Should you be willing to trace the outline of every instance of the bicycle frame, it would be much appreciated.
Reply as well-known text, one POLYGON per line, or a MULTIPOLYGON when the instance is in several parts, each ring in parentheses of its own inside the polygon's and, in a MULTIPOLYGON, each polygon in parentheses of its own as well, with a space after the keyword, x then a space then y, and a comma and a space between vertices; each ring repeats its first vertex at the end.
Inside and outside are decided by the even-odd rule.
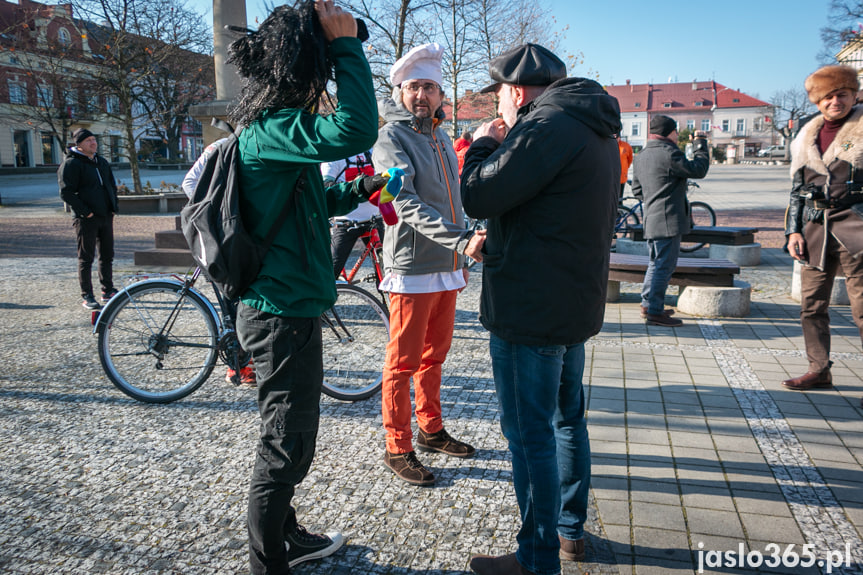
POLYGON ((376 226, 372 225, 370 229, 358 238, 364 241, 365 247, 349 273, 345 267, 339 275, 348 283, 354 284, 357 280, 356 277, 368 257, 372 258, 378 286, 383 279, 383 272, 379 258, 378 253, 382 248, 382 242, 376 226))

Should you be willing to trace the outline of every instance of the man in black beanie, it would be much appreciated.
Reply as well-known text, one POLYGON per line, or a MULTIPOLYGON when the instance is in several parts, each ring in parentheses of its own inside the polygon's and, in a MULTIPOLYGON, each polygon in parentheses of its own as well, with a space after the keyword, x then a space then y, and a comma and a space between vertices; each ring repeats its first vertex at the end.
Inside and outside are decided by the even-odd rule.
POLYGON ((112 279, 112 264, 114 253, 113 216, 118 211, 117 187, 109 162, 97 154, 98 144, 95 135, 84 127, 75 131, 72 136, 74 144, 68 149, 66 157, 58 170, 58 180, 61 198, 72 210, 74 217, 73 225, 77 234, 78 274, 83 307, 95 311, 101 307, 94 297, 91 272, 98 244, 99 258, 99 277, 101 285, 101 301, 106 303, 116 292, 112 279))
POLYGON ((709 166, 709 157, 706 139, 702 133, 696 131, 694 143, 694 157, 690 162, 677 146, 678 136, 676 123, 671 117, 657 115, 650 119, 648 141, 645 147, 634 159, 632 186, 633 194, 644 201, 644 233, 648 243, 650 262, 646 272, 642 292, 641 315, 648 324, 669 327, 682 326, 682 320, 671 317, 673 310, 664 310, 665 295, 669 281, 676 267, 682 236, 690 231, 690 219, 686 195, 688 178, 700 179, 706 176, 709 166))

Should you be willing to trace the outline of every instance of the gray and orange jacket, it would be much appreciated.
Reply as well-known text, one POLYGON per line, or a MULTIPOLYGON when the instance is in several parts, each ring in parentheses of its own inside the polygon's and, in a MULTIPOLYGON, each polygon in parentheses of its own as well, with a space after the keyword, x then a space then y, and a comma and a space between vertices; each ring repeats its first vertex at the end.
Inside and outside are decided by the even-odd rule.
POLYGON ((399 219, 397 224, 387 227, 384 237, 384 264, 386 271, 401 275, 416 275, 430 273, 456 271, 465 266, 463 252, 473 232, 466 230, 459 186, 458 163, 450 138, 438 127, 442 118, 440 109, 435 118, 419 119, 391 98, 378 102, 379 113, 387 123, 381 128, 373 152, 373 162, 377 173, 396 166, 405 171, 402 190, 393 203, 399 219))

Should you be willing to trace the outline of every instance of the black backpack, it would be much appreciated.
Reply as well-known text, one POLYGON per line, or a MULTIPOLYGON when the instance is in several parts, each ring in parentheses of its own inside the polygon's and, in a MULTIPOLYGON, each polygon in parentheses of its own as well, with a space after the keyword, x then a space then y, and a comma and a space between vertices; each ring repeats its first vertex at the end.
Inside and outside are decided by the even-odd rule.
MULTIPOLYGON (((229 132, 230 136, 214 148, 196 185, 193 196, 181 211, 181 227, 195 262, 218 288, 232 301, 243 294, 258 276, 265 255, 287 217, 292 202, 288 200, 262 243, 258 243, 245 227, 240 212, 240 192, 239 185, 240 159, 238 137, 241 130, 236 131, 224 121, 213 119, 212 125, 229 132)), ((301 172, 294 191, 294 204, 305 186, 305 175, 301 172)))

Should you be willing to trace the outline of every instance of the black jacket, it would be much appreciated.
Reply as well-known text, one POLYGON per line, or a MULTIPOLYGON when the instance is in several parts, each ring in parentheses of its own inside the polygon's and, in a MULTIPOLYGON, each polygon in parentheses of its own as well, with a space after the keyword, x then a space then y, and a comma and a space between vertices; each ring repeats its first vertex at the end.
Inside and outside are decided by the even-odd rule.
POLYGON ((644 234, 647 239, 667 238, 684 235, 690 231, 690 222, 686 192, 688 178, 701 179, 707 174, 709 167, 709 155, 706 139, 700 138, 694 141, 694 159, 689 161, 676 144, 667 139, 650 139, 645 147, 634 159, 632 187, 633 195, 644 200, 644 234))
POLYGON ((61 199, 72 208, 75 217, 86 217, 91 213, 100 216, 106 216, 112 213, 118 213, 117 186, 110 165, 105 159, 98 155, 91 160, 86 156, 70 148, 63 162, 58 169, 58 181, 61 199))
POLYGON ((501 145, 490 136, 476 140, 466 155, 461 185, 465 213, 475 218, 488 218, 488 237, 484 246, 483 279, 480 320, 489 331, 510 342, 527 345, 571 345, 583 342, 601 330, 606 296, 610 246, 619 190, 620 166, 618 147, 614 136, 621 128, 618 102, 592 80, 568 77, 553 84, 540 96, 520 110, 518 119, 501 145))

